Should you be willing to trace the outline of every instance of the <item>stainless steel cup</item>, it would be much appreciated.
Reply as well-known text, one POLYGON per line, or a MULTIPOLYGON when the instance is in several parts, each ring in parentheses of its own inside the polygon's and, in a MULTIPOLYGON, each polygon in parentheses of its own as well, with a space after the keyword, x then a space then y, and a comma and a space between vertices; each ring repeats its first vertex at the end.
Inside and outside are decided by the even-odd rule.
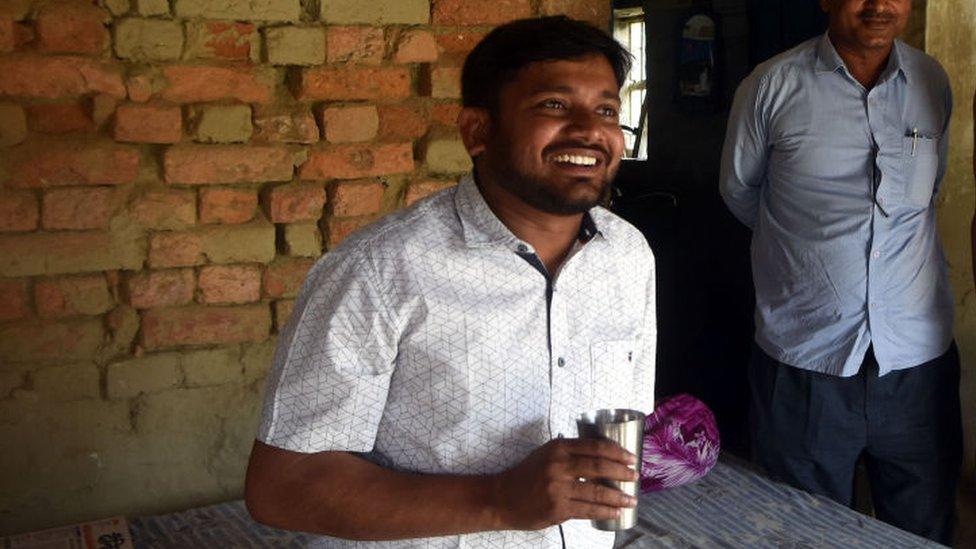
MULTIPOLYGON (((637 465, 633 467, 639 471, 642 453, 645 415, 638 411, 626 409, 600 409, 582 413, 577 420, 578 433, 580 438, 606 439, 616 442, 630 452, 637 456, 637 465)), ((618 520, 595 520, 591 521, 594 528, 606 531, 626 530, 634 527, 637 523, 637 508, 622 508, 618 520)), ((600 478, 597 482, 617 489, 636 498, 639 494, 639 481, 629 482, 619 482, 600 478)))

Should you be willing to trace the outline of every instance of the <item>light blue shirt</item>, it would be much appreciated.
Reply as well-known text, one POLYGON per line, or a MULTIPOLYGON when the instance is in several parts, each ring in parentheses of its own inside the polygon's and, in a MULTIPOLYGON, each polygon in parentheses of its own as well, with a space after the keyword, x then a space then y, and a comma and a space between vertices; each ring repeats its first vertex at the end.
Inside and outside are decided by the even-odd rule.
POLYGON ((897 40, 878 83, 869 91, 853 78, 825 33, 760 65, 742 82, 735 96, 722 157, 720 191, 732 214, 753 230, 751 253, 756 292, 756 342, 770 356, 792 366, 833 375, 848 376, 856 374, 871 344, 882 374, 922 364, 946 352, 952 340, 953 305, 944 256, 937 233, 934 199, 945 170, 951 102, 948 78, 936 60, 897 40))

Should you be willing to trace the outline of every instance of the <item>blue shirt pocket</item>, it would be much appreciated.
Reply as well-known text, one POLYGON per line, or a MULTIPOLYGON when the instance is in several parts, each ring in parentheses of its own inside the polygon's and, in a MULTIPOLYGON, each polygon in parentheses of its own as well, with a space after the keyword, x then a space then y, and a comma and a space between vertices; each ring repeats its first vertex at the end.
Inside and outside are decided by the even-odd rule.
POLYGON ((931 203, 939 164, 938 147, 938 138, 920 136, 907 136, 903 138, 902 156, 903 160, 902 179, 904 183, 904 203, 910 207, 925 208, 931 203))

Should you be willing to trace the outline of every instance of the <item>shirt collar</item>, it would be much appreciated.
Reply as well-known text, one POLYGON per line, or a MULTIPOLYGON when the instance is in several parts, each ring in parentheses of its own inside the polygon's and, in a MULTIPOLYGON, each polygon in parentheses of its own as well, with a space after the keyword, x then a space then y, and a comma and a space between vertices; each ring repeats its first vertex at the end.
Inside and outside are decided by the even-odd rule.
MULTIPOLYGON (((830 40, 829 36, 829 32, 825 32, 821 37, 818 43, 816 53, 816 70, 819 72, 833 72, 840 68, 847 70, 846 66, 830 40)), ((900 73, 907 80, 908 74, 903 63, 904 55, 902 50, 904 46, 900 40, 896 39, 893 44, 887 65, 881 76, 882 80, 886 79, 887 75, 896 73, 900 73)))
MULTIPOLYGON (((527 244, 518 239, 497 217, 491 210, 474 181, 473 174, 468 173, 460 180, 455 193, 455 206, 462 228, 462 235, 466 244, 471 247, 483 247, 497 245, 505 245, 517 250, 527 249, 527 244)), ((584 243, 597 236, 605 236, 591 211, 584 214, 580 228, 579 240, 584 243)))

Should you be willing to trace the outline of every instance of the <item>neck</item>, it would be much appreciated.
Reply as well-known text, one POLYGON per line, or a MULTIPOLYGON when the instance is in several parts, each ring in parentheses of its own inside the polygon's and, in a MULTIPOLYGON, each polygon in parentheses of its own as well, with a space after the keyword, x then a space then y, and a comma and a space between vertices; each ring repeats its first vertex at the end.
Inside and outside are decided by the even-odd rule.
POLYGON ((490 172, 479 170, 476 179, 480 191, 489 207, 498 218, 513 234, 533 247, 549 273, 555 273, 564 260, 579 235, 583 214, 559 215, 543 211, 533 207, 497 183, 490 172))
POLYGON ((883 47, 873 48, 865 48, 839 38, 831 31, 829 37, 836 51, 853 77, 867 89, 873 88, 887 65, 893 46, 892 42, 883 47))

